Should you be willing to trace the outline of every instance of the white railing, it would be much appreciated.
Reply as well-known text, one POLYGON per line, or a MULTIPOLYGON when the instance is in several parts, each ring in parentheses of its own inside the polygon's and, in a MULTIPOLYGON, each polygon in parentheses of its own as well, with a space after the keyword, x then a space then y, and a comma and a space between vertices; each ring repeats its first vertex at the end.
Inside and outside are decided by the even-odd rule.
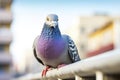
MULTIPOLYGON (((119 76, 120 72, 120 49, 116 49, 118 50, 114 50, 112 51, 106 52, 103 54, 98 55, 90 58, 85 59, 75 63, 65 66, 61 68, 48 71, 45 77, 40 77, 41 73, 33 74, 32 74, 19 78, 19 80, 58 80, 56 79, 60 80, 64 79, 73 78, 75 77, 75 80, 112 80, 116 79, 114 80, 118 79, 113 77, 115 76, 110 77, 112 76, 109 77, 109 75, 113 75, 117 74, 118 75, 117 77, 119 76)), ((119 79, 117 80, 120 80, 120 76, 119 79)))

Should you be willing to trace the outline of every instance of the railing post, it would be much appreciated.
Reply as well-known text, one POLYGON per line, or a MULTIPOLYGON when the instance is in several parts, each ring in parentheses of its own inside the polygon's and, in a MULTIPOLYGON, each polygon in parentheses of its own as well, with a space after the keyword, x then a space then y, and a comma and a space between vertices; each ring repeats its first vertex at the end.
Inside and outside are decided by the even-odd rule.
POLYGON ((63 80, 59 78, 58 78, 58 80, 63 80))
POLYGON ((76 75, 75 76, 75 80, 82 80, 82 78, 80 76, 76 75))
POLYGON ((96 71, 96 80, 104 80, 104 76, 102 72, 98 71, 96 71))
POLYGON ((75 80, 95 80, 95 77, 93 76, 81 77, 77 75, 75 76, 75 80))

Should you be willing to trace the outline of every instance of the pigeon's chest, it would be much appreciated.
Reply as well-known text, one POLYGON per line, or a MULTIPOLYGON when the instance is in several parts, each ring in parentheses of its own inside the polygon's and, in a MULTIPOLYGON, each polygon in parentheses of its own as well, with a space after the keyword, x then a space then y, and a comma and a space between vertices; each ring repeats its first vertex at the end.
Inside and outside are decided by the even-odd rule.
POLYGON ((66 45, 64 41, 65 40, 59 39, 40 39, 37 46, 38 53, 39 51, 38 55, 40 55, 41 59, 48 59, 46 60, 50 59, 54 59, 57 58, 63 54, 64 52, 64 48, 65 50, 66 45))

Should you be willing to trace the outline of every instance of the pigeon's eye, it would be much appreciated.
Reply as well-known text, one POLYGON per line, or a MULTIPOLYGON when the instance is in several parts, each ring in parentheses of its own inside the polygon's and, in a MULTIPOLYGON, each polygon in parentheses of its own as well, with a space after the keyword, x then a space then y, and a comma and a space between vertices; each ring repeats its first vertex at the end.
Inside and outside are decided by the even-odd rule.
POLYGON ((49 18, 47 18, 47 21, 49 21, 49 18))

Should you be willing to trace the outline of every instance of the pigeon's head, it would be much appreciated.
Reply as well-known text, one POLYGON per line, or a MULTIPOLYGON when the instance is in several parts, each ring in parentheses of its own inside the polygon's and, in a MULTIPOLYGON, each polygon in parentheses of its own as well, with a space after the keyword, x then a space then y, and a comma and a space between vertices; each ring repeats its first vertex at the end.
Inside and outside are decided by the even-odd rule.
POLYGON ((49 14, 46 18, 46 24, 50 26, 50 27, 54 27, 55 28, 58 24, 58 16, 55 14, 49 14))

